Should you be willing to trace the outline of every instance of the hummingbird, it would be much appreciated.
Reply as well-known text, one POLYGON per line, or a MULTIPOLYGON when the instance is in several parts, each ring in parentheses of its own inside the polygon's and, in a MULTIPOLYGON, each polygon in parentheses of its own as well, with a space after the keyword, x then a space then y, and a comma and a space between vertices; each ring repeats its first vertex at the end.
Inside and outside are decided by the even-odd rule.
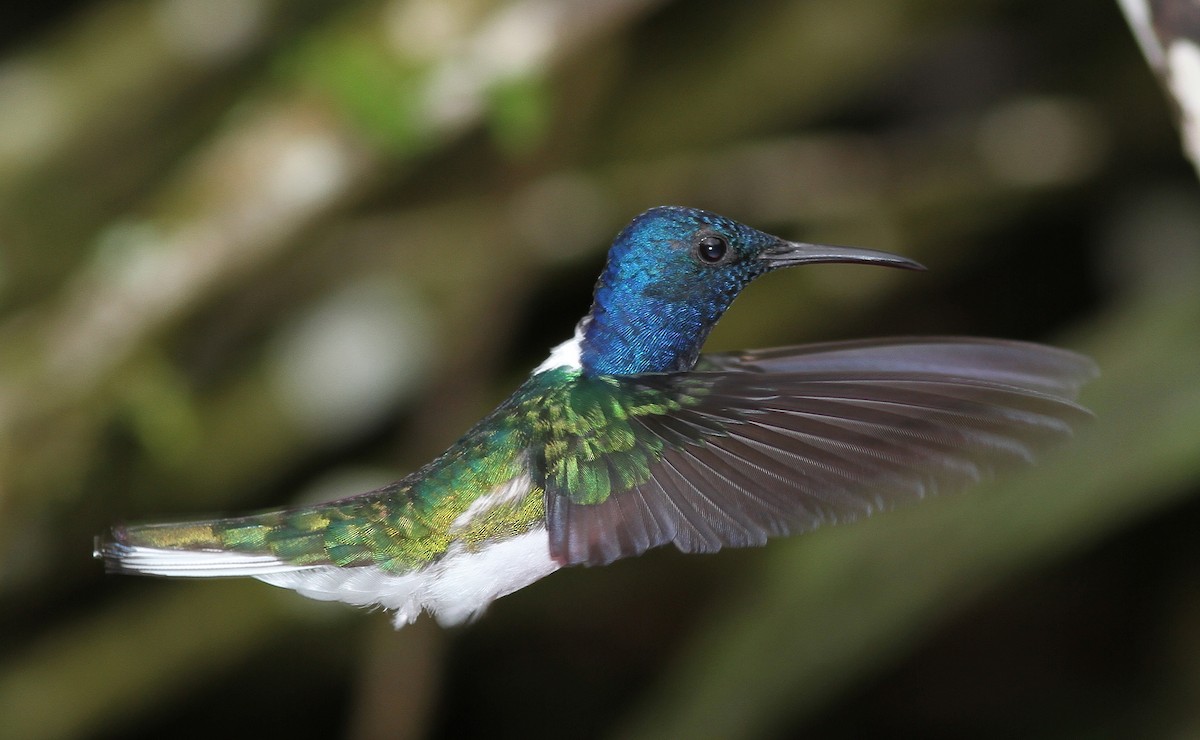
POLYGON ((1089 413, 1074 401, 1080 386, 1096 373, 1093 362, 1078 354, 1032 343, 980 338, 932 337, 846 341, 727 353, 700 354, 707 336, 740 291, 757 277, 781 268, 818 263, 854 263, 920 270, 920 263, 884 251, 787 241, 705 210, 663 205, 636 216, 614 239, 589 312, 518 389, 441 455, 398 482, 331 502, 206 521, 118 526, 96 543, 95 554, 114 572, 183 577, 246 576, 308 596, 391 610, 397 629, 427 611, 446 626, 478 617, 491 602, 570 565, 599 565, 669 544, 688 554, 762 545, 771 537, 800 533, 971 484, 1006 462, 1032 461, 1035 451, 1064 436, 1089 413))

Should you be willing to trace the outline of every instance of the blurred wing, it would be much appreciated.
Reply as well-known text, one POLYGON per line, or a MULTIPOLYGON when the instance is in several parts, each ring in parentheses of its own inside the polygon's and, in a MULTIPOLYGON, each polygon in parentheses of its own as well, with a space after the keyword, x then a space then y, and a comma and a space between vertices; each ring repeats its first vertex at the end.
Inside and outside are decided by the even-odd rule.
MULTIPOLYGON (((547 481, 547 509, 551 554, 561 563, 601 564, 671 542, 687 553, 763 544, 768 537, 806 531, 823 523, 846 520, 978 480, 996 466, 1012 461, 1031 461, 1035 450, 1070 433, 1072 424, 1089 415, 1073 401, 1079 387, 1097 372, 1089 359, 1073 353, 1026 343, 973 339, 925 338, 835 343, 703 357, 697 372, 620 378, 630 394, 654 392, 677 403, 634 409, 627 420, 642 449, 652 451, 648 476, 624 473, 639 482, 612 490, 602 501, 573 494, 569 487, 547 481)), ((608 477, 622 479, 618 469, 608 477)))

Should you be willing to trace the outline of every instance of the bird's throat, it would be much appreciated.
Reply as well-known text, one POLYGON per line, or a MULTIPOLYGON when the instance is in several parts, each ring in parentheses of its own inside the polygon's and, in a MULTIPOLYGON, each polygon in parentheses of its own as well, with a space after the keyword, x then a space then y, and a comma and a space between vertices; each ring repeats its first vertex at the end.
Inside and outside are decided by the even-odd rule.
POLYGON ((602 304, 599 294, 591 312, 584 321, 580 350, 580 364, 585 375, 626 375, 686 371, 693 367, 714 321, 692 306, 643 299, 636 302, 609 301, 602 304))

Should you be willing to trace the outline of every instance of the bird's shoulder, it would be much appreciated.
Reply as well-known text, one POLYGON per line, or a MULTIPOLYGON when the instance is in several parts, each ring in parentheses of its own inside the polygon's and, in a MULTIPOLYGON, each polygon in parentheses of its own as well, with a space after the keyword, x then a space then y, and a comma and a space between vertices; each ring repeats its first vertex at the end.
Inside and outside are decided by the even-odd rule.
POLYGON ((651 466, 659 460, 663 446, 668 440, 649 420, 669 416, 697 404, 707 391, 703 376, 686 373, 629 375, 589 375, 565 366, 535 374, 498 412, 507 415, 506 425, 524 434, 535 481, 543 487, 581 502, 600 502, 614 491, 636 486, 649 478, 651 466))

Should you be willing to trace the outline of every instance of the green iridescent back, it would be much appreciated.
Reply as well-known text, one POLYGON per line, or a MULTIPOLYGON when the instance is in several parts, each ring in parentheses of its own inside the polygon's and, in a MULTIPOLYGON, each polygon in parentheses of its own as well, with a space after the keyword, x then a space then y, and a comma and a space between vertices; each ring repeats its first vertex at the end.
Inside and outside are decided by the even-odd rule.
POLYGON ((670 394, 619 377, 583 377, 578 370, 560 368, 536 375, 436 460, 404 479, 385 488, 330 503, 188 525, 154 525, 130 531, 131 544, 177 549, 216 548, 273 556, 298 565, 376 566, 397 574, 419 568, 443 556, 454 542, 461 542, 469 551, 489 542, 516 536, 545 521, 544 493, 546 486, 580 504, 600 503, 616 491, 646 482, 665 442, 639 424, 638 417, 667 415, 695 402, 705 391, 701 382, 690 383, 670 394), (524 495, 510 496, 465 522, 456 522, 473 503, 517 478, 526 479, 524 495))

